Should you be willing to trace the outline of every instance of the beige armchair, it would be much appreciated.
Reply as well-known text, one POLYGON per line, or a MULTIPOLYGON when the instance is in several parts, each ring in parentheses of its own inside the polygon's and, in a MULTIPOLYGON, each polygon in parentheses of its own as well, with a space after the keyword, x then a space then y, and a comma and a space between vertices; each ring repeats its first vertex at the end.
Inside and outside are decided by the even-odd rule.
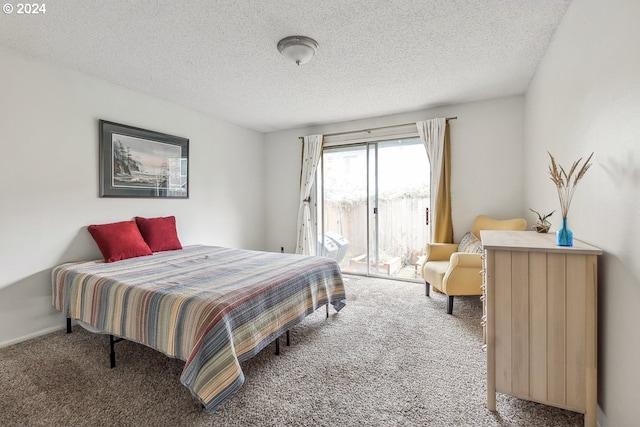
POLYGON ((482 278, 480 274, 482 267, 481 253, 480 230, 525 230, 527 226, 526 220, 522 218, 503 220, 494 219, 484 215, 480 215, 474 219, 471 232, 467 232, 462 238, 459 244, 439 243, 427 244, 425 258, 421 273, 426 285, 426 295, 430 296, 430 285, 435 290, 448 295, 447 313, 452 314, 454 296, 481 295, 482 278))

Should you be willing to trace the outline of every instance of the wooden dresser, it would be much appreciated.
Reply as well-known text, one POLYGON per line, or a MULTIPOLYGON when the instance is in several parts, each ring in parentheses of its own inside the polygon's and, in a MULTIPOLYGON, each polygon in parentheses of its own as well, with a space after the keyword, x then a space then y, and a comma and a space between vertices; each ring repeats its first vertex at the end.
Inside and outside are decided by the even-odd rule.
POLYGON ((487 405, 489 410, 496 411, 496 391, 524 399, 584 413, 586 426, 596 426, 597 397, 597 257, 603 251, 574 239, 573 247, 560 247, 555 244, 555 233, 542 234, 531 231, 480 231, 484 251, 483 284, 484 317, 487 360, 487 405))

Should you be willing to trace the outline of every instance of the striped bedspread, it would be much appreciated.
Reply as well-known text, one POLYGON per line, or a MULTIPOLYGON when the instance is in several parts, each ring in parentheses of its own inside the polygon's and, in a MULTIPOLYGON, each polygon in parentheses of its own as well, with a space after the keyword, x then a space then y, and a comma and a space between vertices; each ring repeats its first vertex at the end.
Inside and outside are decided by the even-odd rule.
POLYGON ((52 269, 52 304, 66 316, 83 321, 103 332, 141 343, 186 362, 180 381, 199 399, 208 411, 213 411, 230 397, 242 386, 244 379, 240 363, 256 354, 268 344, 317 308, 329 302, 339 311, 345 304, 345 291, 339 267, 335 261, 327 258, 202 246, 188 246, 181 250, 157 253, 153 255, 108 263, 97 261, 63 264, 52 269))

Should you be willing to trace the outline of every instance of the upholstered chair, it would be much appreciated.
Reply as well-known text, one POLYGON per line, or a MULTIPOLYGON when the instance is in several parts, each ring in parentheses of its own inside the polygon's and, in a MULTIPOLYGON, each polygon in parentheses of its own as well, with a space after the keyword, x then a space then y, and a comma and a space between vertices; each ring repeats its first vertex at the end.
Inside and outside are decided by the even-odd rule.
POLYGON ((456 244, 442 243, 433 243, 427 244, 425 257, 421 272, 426 285, 426 295, 430 296, 430 286, 436 291, 442 292, 448 296, 447 313, 452 314, 454 296, 482 295, 482 279, 480 272, 482 268, 480 230, 525 230, 527 226, 526 220, 522 218, 503 220, 494 219, 485 215, 480 215, 474 219, 471 231, 464 234, 460 242, 456 244))

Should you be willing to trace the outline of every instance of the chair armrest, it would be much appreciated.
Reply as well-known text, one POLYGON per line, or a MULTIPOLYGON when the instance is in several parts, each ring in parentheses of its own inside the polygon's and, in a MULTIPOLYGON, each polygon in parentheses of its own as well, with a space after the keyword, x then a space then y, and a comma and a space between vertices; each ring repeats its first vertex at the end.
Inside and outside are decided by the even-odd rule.
POLYGON ((444 261, 449 260, 452 254, 457 251, 458 244, 446 243, 429 243, 426 247, 426 258, 425 262, 432 261, 444 261))
POLYGON ((482 277, 480 273, 482 266, 481 254, 464 252, 457 252, 451 255, 449 264, 442 281, 442 291, 448 295, 481 295, 482 291, 481 287, 482 283, 482 277))
POLYGON ((456 252, 451 255, 450 260, 449 270, 457 267, 472 268, 477 268, 479 271, 482 267, 482 263, 481 254, 476 253, 456 252))

